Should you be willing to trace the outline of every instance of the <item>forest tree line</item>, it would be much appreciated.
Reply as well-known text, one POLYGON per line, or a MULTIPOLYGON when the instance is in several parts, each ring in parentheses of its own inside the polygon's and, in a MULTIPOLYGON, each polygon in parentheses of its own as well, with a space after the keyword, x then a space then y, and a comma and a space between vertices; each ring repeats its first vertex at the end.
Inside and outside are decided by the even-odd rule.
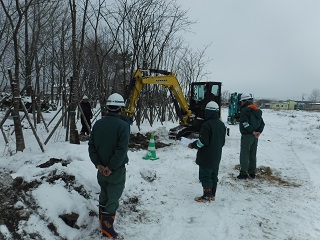
MULTIPOLYGON (((70 135, 70 142, 77 142, 73 133, 76 127, 74 114, 77 104, 83 95, 87 95, 91 100, 98 100, 103 105, 108 95, 114 92, 120 93, 127 99, 130 94, 130 81, 136 69, 162 69, 174 72, 178 77, 182 89, 187 93, 190 82, 205 80, 209 73, 205 70, 205 66, 209 60, 205 56, 206 48, 199 50, 194 50, 188 46, 182 36, 194 22, 189 19, 185 10, 173 0, 116 0, 112 1, 100 0, 0 0, 0 91, 7 91, 15 86, 17 92, 16 99, 21 95, 33 96, 33 99, 49 98, 49 100, 66 104, 69 111, 70 135)), ((147 107, 150 101, 158 101, 154 96, 159 96, 158 102, 164 105, 170 104, 169 99, 163 97, 166 90, 158 86, 147 86, 142 95, 147 107)), ((18 102, 14 106, 12 115, 17 115, 18 102)), ((19 119, 15 119, 15 127, 19 128, 19 119)))

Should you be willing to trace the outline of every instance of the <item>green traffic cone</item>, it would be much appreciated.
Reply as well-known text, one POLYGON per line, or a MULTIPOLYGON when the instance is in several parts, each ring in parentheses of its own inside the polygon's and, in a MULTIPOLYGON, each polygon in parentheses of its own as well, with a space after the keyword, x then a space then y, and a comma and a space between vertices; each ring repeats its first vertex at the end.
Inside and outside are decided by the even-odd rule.
POLYGON ((148 160, 156 160, 160 158, 156 157, 156 153, 155 144, 154 136, 152 133, 150 136, 149 146, 148 144, 148 150, 147 154, 143 157, 143 159, 148 160))

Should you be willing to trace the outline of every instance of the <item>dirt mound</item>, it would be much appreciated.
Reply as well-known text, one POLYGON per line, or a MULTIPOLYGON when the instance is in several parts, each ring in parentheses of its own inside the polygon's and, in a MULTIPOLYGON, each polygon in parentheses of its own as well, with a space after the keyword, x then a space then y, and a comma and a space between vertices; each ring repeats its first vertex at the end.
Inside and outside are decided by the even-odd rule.
MULTIPOLYGON (((23 220, 27 221, 31 214, 37 214, 41 217, 37 211, 38 207, 32 196, 32 191, 45 181, 52 184, 56 181, 61 180, 65 182, 65 187, 76 191, 83 197, 89 200, 90 194, 85 190, 84 186, 77 183, 75 176, 63 172, 61 173, 57 172, 57 170, 53 170, 48 176, 43 176, 38 180, 30 182, 26 182, 22 177, 18 177, 13 180, 8 178, 9 174, 2 172, 0 174, 1 178, 6 177, 6 186, 1 181, 0 196, 1 200, 0 209, 1 213, 0 220, 0 225, 6 225, 13 238, 17 240, 24 239, 41 239, 41 237, 34 233, 30 234, 22 231, 18 231, 19 222, 23 220)), ((71 227, 79 229, 79 227, 75 223, 79 215, 80 214, 75 213, 60 215, 59 216, 65 223, 71 227)), ((53 162, 57 163, 66 162, 60 158, 61 161, 57 161, 57 159, 50 159, 50 160, 38 167, 42 168, 51 166, 53 162)), ((51 231, 58 237, 56 226, 52 223, 48 223, 47 227, 51 231)), ((5 239, 7 238, 0 233, 0 239, 5 239)))
MULTIPOLYGON (((32 213, 38 214, 37 212, 38 206, 32 196, 32 191, 44 182, 44 181, 53 184, 57 181, 63 180, 70 191, 70 189, 77 191, 84 198, 89 199, 90 195, 82 185, 78 183, 75 176, 59 171, 55 169, 48 174, 39 178, 40 179, 30 182, 26 182, 22 177, 18 177, 13 180, 9 172, 0 171, 0 197, 1 201, 0 206, 0 225, 5 225, 12 236, 12 238, 17 240, 24 239, 41 239, 41 237, 34 233, 30 234, 23 231, 18 231, 19 222, 23 220, 27 221, 32 213)), ((151 132, 144 135, 139 133, 135 135, 131 134, 129 146, 130 150, 134 150, 147 149, 150 139, 151 132)), ((67 167, 71 160, 66 160, 54 158, 51 158, 47 161, 37 166, 39 168, 48 168, 56 164, 57 164, 67 167)), ((142 218, 144 214, 138 209, 139 201, 138 197, 134 197, 124 201, 124 205, 131 211, 139 212, 139 217, 142 218)), ((80 229, 75 223, 79 215, 76 212, 59 216, 68 226, 80 229)), ((47 227, 55 235, 59 237, 56 226, 52 223, 48 223, 47 227)), ((155 135, 156 147, 160 148, 171 145, 160 142, 158 137, 155 135)), ((7 239, 7 237, 0 232, 0 239, 7 239)), ((96 215, 94 212, 89 212, 91 216, 96 215)))
MULTIPOLYGON (((291 182, 288 180, 283 179, 281 176, 275 175, 270 167, 262 166, 256 168, 256 179, 259 180, 263 180, 283 186, 295 187, 299 187, 300 185, 293 182, 291 182)), ((240 171, 240 166, 239 164, 235 166, 235 169, 239 171, 240 171)))
MULTIPOLYGON (((131 134, 130 133, 129 149, 134 151, 139 150, 146 150, 148 147, 149 142, 151 133, 147 133, 144 135, 140 133, 135 134, 137 135, 131 134)), ((161 142, 158 136, 155 136, 155 140, 156 148, 161 148, 171 145, 161 142)), ((87 141, 89 140, 89 136, 85 135, 79 135, 80 139, 80 141, 87 141)))
POLYGON ((37 166, 38 167, 43 168, 47 168, 57 163, 61 163, 62 166, 67 166, 70 162, 71 164, 71 161, 67 161, 62 159, 51 158, 50 160, 44 163, 37 166))
MULTIPOLYGON (((129 148, 132 150, 144 150, 148 149, 151 133, 146 133, 145 135, 138 133, 136 135, 132 134, 130 136, 129 148)), ((162 147, 170 146, 170 144, 168 144, 161 142, 160 141, 159 137, 155 136, 155 144, 156 148, 164 148, 162 147)))
MULTIPOLYGON (((8 229, 12 235, 13 239, 25 239, 21 235, 17 233, 18 225, 21 220, 28 220, 33 211, 37 210, 37 205, 33 199, 31 194, 31 190, 39 186, 42 183, 38 181, 26 182, 20 177, 16 177, 10 184, 6 184, 4 185, 1 181, 0 193, 0 197, 1 201, 0 208, 1 215, 0 216, 0 225, 4 224, 8 229)), ((1 177, 7 175, 5 172, 0 172, 1 177)), ((0 234, 0 239, 7 239, 1 233, 0 234)))

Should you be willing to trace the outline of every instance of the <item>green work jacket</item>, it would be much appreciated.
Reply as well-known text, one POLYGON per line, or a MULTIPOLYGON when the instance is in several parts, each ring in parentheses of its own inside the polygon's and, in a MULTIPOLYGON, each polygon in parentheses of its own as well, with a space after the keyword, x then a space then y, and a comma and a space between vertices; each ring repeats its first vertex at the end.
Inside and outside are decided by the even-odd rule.
POLYGON ((130 128, 129 124, 125 121, 116 113, 108 113, 105 117, 97 121, 94 125, 91 132, 90 137, 88 144, 89 155, 91 160, 95 166, 101 165, 108 168, 112 171, 114 171, 128 163, 128 158, 127 154, 130 136, 130 128))
POLYGON ((209 117, 202 125, 200 131, 199 140, 192 143, 192 147, 198 149, 197 154, 196 160, 196 164, 204 168, 214 169, 219 167, 220 162, 222 154, 222 147, 224 146, 225 142, 226 128, 223 122, 217 117, 209 117))
POLYGON ((239 127, 241 135, 242 134, 252 134, 254 131, 262 133, 264 128, 265 124, 262 117, 262 111, 257 106, 252 103, 252 101, 247 101, 244 105, 241 110, 240 117, 240 121, 239 127))

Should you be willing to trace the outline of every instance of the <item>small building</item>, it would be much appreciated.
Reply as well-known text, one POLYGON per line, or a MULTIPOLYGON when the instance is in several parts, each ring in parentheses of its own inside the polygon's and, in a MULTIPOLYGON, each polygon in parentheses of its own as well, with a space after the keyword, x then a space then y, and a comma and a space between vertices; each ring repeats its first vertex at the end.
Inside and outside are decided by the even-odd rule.
POLYGON ((294 110, 295 108, 295 101, 293 100, 288 100, 286 101, 271 102, 270 105, 270 109, 279 110, 294 110))
POLYGON ((310 111, 315 110, 320 110, 320 103, 309 103, 309 110, 312 110, 310 111))
POLYGON ((297 101, 295 107, 296 110, 301 110, 312 111, 316 111, 320 110, 320 102, 304 101, 297 101))

